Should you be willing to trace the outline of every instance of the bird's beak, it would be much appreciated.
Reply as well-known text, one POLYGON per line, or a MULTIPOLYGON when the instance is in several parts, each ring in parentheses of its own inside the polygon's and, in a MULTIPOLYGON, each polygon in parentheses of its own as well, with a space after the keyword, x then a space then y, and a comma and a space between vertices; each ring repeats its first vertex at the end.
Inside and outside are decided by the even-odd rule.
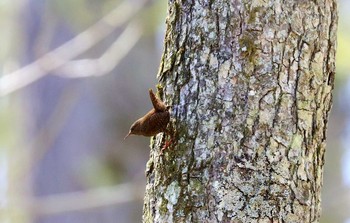
POLYGON ((131 130, 124 138, 124 141, 130 134, 131 136, 131 130))

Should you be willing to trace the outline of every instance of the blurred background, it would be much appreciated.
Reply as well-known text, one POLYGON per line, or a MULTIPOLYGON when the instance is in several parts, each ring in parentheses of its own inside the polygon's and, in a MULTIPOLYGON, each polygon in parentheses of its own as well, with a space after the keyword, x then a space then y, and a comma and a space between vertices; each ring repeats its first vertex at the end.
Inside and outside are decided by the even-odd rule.
MULTIPOLYGON (((0 223, 96 223, 128 223, 141 222, 145 179, 144 173, 149 154, 149 139, 144 137, 131 137, 123 141, 132 122, 151 108, 147 92, 147 88, 154 87, 162 50, 167 2, 163 0, 130 0, 126 1, 112 0, 0 0, 0 25, 1 29, 0 48, 0 223)), ((339 18, 336 84, 334 94, 334 103, 329 124, 325 171, 324 175, 322 223, 333 222, 350 222, 350 51, 350 1, 339 0, 339 18)))

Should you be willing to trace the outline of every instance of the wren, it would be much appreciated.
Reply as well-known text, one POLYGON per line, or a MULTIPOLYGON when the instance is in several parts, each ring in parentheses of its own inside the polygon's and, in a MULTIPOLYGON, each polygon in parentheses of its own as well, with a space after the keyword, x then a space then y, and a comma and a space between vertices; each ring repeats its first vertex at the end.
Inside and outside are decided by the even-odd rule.
POLYGON ((167 132, 167 130, 166 129, 170 119, 170 114, 169 109, 170 111, 171 106, 167 106, 158 98, 156 96, 153 92, 152 89, 149 89, 149 93, 151 101, 153 105, 153 109, 152 109, 146 114, 142 117, 135 121, 131 126, 129 132, 125 137, 124 140, 129 136, 132 135, 139 135, 148 136, 146 137, 154 136, 159 133, 162 132, 167 132))

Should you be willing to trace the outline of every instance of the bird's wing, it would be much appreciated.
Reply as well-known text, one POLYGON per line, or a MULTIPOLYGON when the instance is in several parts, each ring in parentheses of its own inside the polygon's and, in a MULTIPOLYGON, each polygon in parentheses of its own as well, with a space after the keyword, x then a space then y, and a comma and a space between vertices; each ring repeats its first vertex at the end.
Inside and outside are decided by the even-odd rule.
POLYGON ((150 98, 152 102, 153 106, 156 111, 166 111, 166 106, 160 99, 156 97, 152 90, 153 89, 149 89, 149 92, 150 98))
POLYGON ((170 115, 169 112, 157 112, 153 114, 152 114, 147 121, 148 121, 147 126, 149 131, 152 132, 161 132, 165 130, 170 119, 170 115))

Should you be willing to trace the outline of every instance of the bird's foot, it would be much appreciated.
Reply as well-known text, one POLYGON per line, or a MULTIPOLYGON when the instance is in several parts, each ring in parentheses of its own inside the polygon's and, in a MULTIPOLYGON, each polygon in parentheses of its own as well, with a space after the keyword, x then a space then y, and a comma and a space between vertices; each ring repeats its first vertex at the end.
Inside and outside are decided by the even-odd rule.
POLYGON ((171 142, 172 144, 172 139, 170 139, 170 140, 165 142, 165 144, 161 150, 160 153, 160 155, 163 155, 163 151, 167 149, 169 146, 170 148, 171 142))
POLYGON ((174 148, 173 142, 176 143, 175 136, 176 132, 173 126, 172 122, 169 123, 169 128, 165 130, 165 134, 169 136, 170 140, 166 140, 164 145, 160 152, 161 157, 163 155, 163 151, 165 150, 172 145, 174 148))

